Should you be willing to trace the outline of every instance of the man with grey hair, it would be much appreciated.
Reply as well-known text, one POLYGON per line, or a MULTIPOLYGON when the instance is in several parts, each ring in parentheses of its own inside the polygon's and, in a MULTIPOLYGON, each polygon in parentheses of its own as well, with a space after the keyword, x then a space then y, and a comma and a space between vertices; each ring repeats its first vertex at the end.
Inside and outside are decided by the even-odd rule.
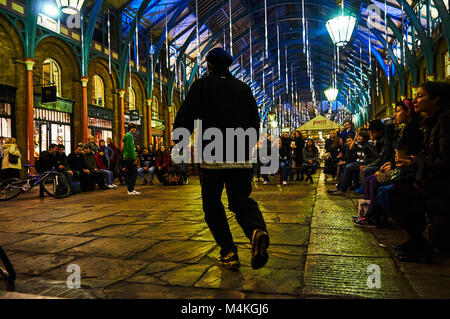
MULTIPOLYGON (((201 176, 203 207, 206 221, 215 240, 220 247, 219 265, 229 269, 237 269, 240 265, 237 249, 234 243, 221 197, 225 185, 228 197, 229 209, 235 213, 237 221, 252 244, 252 253, 251 264, 253 269, 258 269, 264 266, 268 259, 267 248, 269 244, 269 238, 265 222, 257 203, 250 197, 252 189, 251 181, 252 175, 251 150, 253 146, 251 136, 245 137, 245 133, 228 136, 227 131, 239 132, 243 130, 254 133, 255 145, 260 121, 256 102, 248 85, 233 77, 229 69, 234 59, 224 49, 214 48, 206 56, 209 74, 199 79, 192 84, 187 96, 176 117, 174 125, 174 131, 178 128, 185 128, 192 133, 194 129, 194 120, 201 120, 203 131, 214 128, 224 139, 219 150, 215 148, 215 157, 220 159, 212 161, 204 159, 201 165, 201 176), (244 154, 236 152, 238 145, 245 145, 244 154)), ((206 149, 209 145, 218 142, 214 140, 203 147, 206 149)))

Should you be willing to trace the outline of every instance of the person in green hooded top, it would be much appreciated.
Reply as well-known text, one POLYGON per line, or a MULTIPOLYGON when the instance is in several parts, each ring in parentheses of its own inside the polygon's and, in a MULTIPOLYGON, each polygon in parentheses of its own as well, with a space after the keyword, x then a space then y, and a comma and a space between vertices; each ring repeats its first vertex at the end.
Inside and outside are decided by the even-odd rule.
POLYGON ((137 178, 138 173, 137 168, 137 162, 134 141, 133 135, 136 133, 136 125, 132 123, 128 123, 128 132, 124 135, 123 142, 123 167, 126 168, 126 183, 128 191, 128 195, 140 195, 141 193, 135 190, 135 186, 137 178))

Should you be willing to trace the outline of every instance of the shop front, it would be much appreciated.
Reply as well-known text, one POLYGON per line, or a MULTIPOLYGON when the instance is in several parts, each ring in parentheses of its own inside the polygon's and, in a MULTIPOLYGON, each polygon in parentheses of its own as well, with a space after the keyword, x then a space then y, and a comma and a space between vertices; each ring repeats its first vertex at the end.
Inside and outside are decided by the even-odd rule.
POLYGON ((96 144, 98 145, 100 140, 105 140, 106 143, 107 138, 113 139, 113 129, 114 111, 107 108, 94 105, 88 105, 88 135, 94 136, 96 144))
POLYGON ((58 97, 56 102, 46 103, 41 103, 41 96, 35 96, 34 99, 34 135, 35 157, 39 157, 40 152, 48 150, 50 144, 64 145, 66 150, 66 155, 72 152, 73 105, 74 101, 58 97))
POLYGON ((152 118, 152 140, 153 146, 159 149, 159 146, 164 143, 164 137, 163 139, 165 126, 163 121, 156 119, 152 118))
POLYGON ((144 144, 144 135, 142 121, 142 116, 140 116, 138 111, 137 110, 133 110, 128 113, 125 113, 124 116, 125 128, 125 132, 127 132, 127 127, 129 123, 134 123, 137 127, 136 134, 134 137, 135 145, 143 146, 144 144))
POLYGON ((14 122, 15 114, 15 100, 16 88, 4 85, 0 85, 0 137, 6 138, 15 136, 15 120, 14 122))

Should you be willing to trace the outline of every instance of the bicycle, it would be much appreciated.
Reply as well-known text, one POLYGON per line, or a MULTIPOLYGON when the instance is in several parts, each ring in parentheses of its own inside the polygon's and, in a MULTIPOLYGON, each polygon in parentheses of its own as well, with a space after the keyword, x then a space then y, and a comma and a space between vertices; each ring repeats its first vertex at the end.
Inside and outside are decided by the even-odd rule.
POLYGON ((56 198, 64 198, 70 195, 71 190, 65 178, 60 176, 56 170, 52 169, 43 173, 35 175, 30 173, 30 168, 34 167, 34 165, 24 165, 27 169, 27 177, 24 179, 10 178, 0 182, 0 201, 5 201, 13 199, 23 193, 31 191, 35 186, 40 185, 47 194, 56 198))
POLYGON ((16 278, 16 273, 10 261, 1 246, 0 247, 0 260, 4 266, 3 268, 0 263, 0 278, 6 280, 9 284, 13 284, 16 278))

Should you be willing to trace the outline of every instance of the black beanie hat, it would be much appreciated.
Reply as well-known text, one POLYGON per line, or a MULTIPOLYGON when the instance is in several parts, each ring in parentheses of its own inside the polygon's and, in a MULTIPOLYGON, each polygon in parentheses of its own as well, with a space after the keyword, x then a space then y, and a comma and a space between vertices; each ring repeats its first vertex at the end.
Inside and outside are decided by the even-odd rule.
POLYGON ((376 120, 372 120, 369 124, 369 130, 372 131, 380 131, 384 130, 384 127, 382 121, 379 119, 374 119, 376 120))
POLYGON ((227 68, 231 66, 233 62, 233 58, 232 57, 228 52, 221 48, 217 47, 209 51, 207 55, 206 56, 206 61, 212 65, 214 67, 223 68, 227 68))

